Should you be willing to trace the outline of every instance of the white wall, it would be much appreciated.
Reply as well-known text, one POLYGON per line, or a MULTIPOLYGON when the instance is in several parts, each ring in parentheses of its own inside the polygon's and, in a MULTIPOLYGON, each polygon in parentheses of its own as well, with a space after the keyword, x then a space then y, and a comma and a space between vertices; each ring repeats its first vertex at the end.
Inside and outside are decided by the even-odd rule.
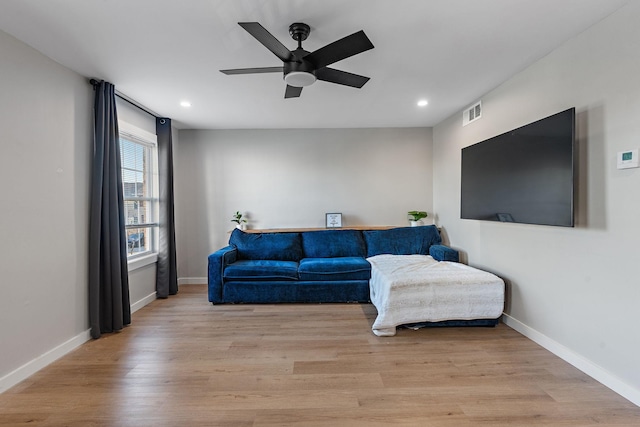
POLYGON ((319 129, 297 130, 215 130, 205 131, 187 130, 179 132, 179 142, 175 148, 175 178, 178 266, 178 274, 184 284, 191 278, 206 277, 207 255, 227 244, 229 231, 235 225, 229 221, 236 210, 249 214, 251 228, 324 227, 325 212, 342 212, 344 225, 408 225, 406 211, 417 209, 432 212, 432 152, 431 129, 425 128, 404 129, 319 129))
POLYGON ((632 2, 621 10, 572 40, 483 97, 483 118, 463 128, 460 113, 434 127, 434 205, 452 245, 464 251, 469 264, 495 272, 508 280, 509 292, 506 310, 508 323, 539 340, 636 403, 640 405, 640 340, 638 335, 640 298, 640 279, 638 275, 640 260, 640 169, 616 170, 616 152, 640 147, 640 55, 640 2, 632 2), (579 179, 577 205, 577 227, 567 228, 460 220, 460 150, 464 147, 573 106, 577 109, 579 179))
POLYGON ((17 378, 10 374, 20 367, 50 351, 88 336, 87 289, 87 257, 89 170, 92 140, 91 122, 92 90, 86 79, 61 66, 0 30, 0 142, 2 149, 0 160, 0 192, 4 200, 0 212, 0 342, 0 391, 17 378))

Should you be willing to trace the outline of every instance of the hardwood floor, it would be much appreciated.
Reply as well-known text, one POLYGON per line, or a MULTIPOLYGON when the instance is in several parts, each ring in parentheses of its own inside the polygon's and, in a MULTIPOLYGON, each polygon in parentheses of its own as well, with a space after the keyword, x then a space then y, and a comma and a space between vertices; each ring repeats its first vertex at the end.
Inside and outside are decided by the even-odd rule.
POLYGON ((455 328, 400 330, 396 337, 375 337, 370 329, 377 312, 372 305, 346 304, 299 305, 212 305, 207 301, 205 285, 186 285, 176 297, 156 301, 134 314, 133 323, 123 331, 87 343, 0 396, 0 425, 61 426, 441 426, 640 426, 640 409, 502 323, 497 328, 455 328))

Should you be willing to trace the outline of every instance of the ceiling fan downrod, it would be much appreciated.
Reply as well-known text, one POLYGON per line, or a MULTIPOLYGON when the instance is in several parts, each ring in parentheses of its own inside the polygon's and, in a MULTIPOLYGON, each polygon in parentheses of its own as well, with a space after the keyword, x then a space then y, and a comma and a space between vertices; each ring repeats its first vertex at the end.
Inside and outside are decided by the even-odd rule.
POLYGON ((289 34, 294 40, 298 42, 298 49, 302 49, 302 41, 306 40, 310 33, 310 26, 304 23, 294 23, 289 26, 289 34))

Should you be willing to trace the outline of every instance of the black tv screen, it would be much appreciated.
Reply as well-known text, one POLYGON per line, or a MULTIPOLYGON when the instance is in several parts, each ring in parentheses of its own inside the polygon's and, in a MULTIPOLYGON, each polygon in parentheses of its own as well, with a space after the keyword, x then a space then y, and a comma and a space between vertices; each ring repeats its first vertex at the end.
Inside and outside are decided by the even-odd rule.
POLYGON ((461 182, 461 218, 470 219, 572 227, 574 223, 574 169, 575 107, 462 149, 461 182))

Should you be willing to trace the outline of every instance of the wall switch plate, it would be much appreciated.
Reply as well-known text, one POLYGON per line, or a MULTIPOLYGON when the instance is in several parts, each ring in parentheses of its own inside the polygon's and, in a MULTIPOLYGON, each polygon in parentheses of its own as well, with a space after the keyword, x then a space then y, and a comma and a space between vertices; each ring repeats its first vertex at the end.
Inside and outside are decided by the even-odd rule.
POLYGON ((638 168, 639 166, 638 149, 629 150, 617 153, 617 169, 638 168))

